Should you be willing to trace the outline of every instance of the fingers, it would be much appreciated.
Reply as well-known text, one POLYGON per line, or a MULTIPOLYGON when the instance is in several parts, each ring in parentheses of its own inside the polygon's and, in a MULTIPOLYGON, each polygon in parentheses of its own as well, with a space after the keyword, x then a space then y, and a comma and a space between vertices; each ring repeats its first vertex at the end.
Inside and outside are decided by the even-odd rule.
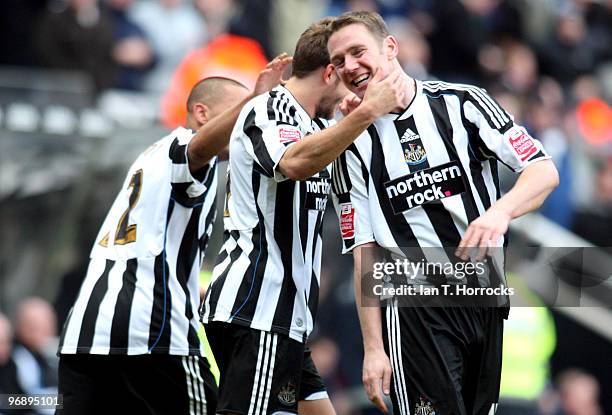
POLYGON ((383 392, 385 395, 389 395, 390 391, 390 383, 392 372, 391 366, 384 369, 383 375, 382 388, 383 392))
POLYGON ((373 403, 384 413, 388 413, 388 410, 381 392, 380 379, 376 378, 371 378, 364 382, 365 389, 369 399, 373 403))
POLYGON ((383 72, 379 67, 369 83, 376 83, 380 82, 384 79, 383 76, 383 72))
POLYGON ((493 230, 480 229, 472 225, 470 225, 459 245, 457 250, 455 251, 455 255, 465 261, 466 260, 470 259, 470 253, 473 252, 475 253, 474 259, 478 261, 482 260, 488 255, 492 254, 500 237, 500 233, 493 230))
POLYGON ((459 244, 458 248, 455 253, 455 255, 463 260, 467 260, 469 257, 469 248, 474 245, 470 245, 474 234, 475 233, 473 225, 469 225, 467 230, 459 244))

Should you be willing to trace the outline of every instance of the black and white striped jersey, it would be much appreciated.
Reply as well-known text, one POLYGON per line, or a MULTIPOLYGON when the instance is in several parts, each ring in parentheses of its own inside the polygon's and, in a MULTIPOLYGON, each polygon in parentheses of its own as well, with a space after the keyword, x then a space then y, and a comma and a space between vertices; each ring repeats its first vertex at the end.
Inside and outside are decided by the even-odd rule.
POLYGON ((102 226, 92 249, 87 274, 62 332, 59 349, 59 354, 145 354, 200 355, 198 308, 200 304, 198 274, 216 213, 215 202, 217 183, 217 158, 192 176, 187 161, 187 146, 194 134, 190 129, 178 128, 143 152, 130 167, 127 177, 102 226))
MULTIPOLYGON (((389 114, 379 118, 334 162, 332 180, 335 206, 338 214, 345 253, 362 244, 372 242, 401 254, 398 248, 457 247, 469 224, 485 212, 500 196, 498 173, 498 160, 517 173, 535 161, 549 158, 539 141, 534 139, 482 89, 474 86, 441 82, 416 82, 416 97, 402 114, 389 114)), ((421 254, 426 261, 433 261, 427 256, 433 252, 443 255, 434 262, 454 262, 440 250, 424 250, 421 254)))
POLYGON ((290 181, 276 168, 286 149, 314 131, 327 127, 320 119, 314 122, 286 88, 280 86, 267 93, 256 97, 243 107, 230 139, 230 156, 224 220, 224 243, 221 249, 202 311, 202 321, 206 323, 214 321, 234 323, 260 330, 282 333, 302 343, 312 330, 317 307, 322 243, 321 235, 323 214, 331 188, 329 169, 325 169, 304 181, 290 181))

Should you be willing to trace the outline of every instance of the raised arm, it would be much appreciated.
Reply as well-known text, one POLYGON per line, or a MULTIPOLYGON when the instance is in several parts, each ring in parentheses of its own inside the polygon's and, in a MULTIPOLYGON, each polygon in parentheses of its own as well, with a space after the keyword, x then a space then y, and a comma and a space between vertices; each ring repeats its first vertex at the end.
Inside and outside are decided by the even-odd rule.
POLYGON ((320 171, 335 159, 377 118, 402 105, 402 101, 406 90, 405 81, 398 70, 384 79, 380 78, 378 71, 368 86, 363 102, 352 112, 335 125, 320 132, 307 136, 286 150, 277 167, 283 175, 293 180, 303 180, 320 171))
POLYGON ((192 173, 197 171, 206 165, 213 157, 221 152, 228 144, 232 130, 242 107, 252 98, 265 92, 273 88, 280 83, 283 71, 292 60, 285 52, 272 60, 268 64, 259 74, 253 92, 248 95, 238 103, 212 119, 198 129, 195 136, 191 141, 188 147, 189 168, 192 173))

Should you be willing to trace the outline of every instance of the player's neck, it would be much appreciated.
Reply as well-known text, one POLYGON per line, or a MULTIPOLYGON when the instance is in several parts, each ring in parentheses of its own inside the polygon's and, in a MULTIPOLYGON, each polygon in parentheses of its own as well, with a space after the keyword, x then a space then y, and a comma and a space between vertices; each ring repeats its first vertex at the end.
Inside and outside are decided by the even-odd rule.
POLYGON ((316 107, 320 99, 318 88, 308 77, 304 78, 291 77, 285 84, 285 88, 289 90, 294 97, 303 108, 307 112, 311 118, 315 118, 316 107))
POLYGON ((406 79, 407 90, 402 101, 402 107, 395 108, 393 112, 403 112, 413 101, 415 97, 416 93, 416 83, 415 79, 411 77, 402 70, 403 74, 402 74, 406 79))

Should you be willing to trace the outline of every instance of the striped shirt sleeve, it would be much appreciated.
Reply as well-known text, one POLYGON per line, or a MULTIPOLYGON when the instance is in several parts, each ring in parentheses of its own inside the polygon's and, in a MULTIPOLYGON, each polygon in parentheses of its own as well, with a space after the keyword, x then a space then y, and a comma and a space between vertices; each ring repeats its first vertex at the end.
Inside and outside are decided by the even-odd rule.
POLYGON ((333 200, 338 218, 343 245, 342 254, 350 253, 356 246, 375 241, 371 220, 368 189, 369 173, 355 145, 351 145, 333 164, 332 178, 333 200))
POLYGON ((275 120, 264 116, 258 117, 254 109, 250 111, 245 120, 244 127, 244 132, 250 143, 247 143, 246 150, 255 161, 260 168, 259 172, 268 177, 273 178, 277 181, 283 181, 287 179, 278 169, 278 165, 282 157, 289 146, 301 140, 303 137, 302 131, 297 127, 289 124, 279 123, 275 120))
POLYGON ((187 148, 189 143, 194 136, 193 131, 186 129, 179 128, 171 135, 172 141, 170 145, 168 154, 171 162, 171 174, 170 178, 173 191, 182 198, 192 199, 200 197, 206 192, 209 176, 214 173, 211 167, 216 159, 216 157, 212 158, 209 163, 193 174, 189 168, 187 148))
POLYGON ((478 88, 478 94, 470 94, 463 104, 463 111, 468 122, 475 126, 478 131, 475 146, 479 151, 481 156, 488 157, 495 157, 514 171, 519 172, 532 163, 536 161, 550 158, 543 147, 542 143, 529 135, 525 128, 515 123, 512 117, 492 98, 488 95, 484 89, 478 88))

